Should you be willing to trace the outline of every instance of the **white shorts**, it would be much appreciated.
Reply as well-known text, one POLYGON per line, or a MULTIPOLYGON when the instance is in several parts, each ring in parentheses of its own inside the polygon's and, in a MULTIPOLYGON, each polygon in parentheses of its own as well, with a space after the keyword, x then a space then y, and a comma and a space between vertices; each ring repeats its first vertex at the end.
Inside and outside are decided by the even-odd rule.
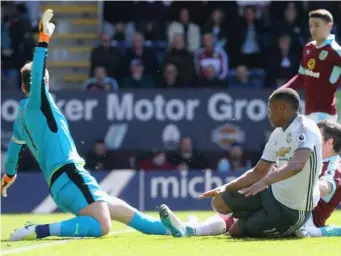
POLYGON ((309 118, 315 121, 316 122, 322 121, 324 120, 328 120, 332 121, 337 122, 338 118, 338 116, 336 115, 330 115, 326 113, 320 112, 316 112, 312 113, 306 116, 309 118))

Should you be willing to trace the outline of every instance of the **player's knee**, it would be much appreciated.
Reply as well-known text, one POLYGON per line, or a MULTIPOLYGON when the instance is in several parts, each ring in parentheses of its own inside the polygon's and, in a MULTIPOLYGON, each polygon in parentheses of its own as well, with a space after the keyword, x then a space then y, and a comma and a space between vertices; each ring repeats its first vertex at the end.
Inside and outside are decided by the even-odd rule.
POLYGON ((101 235, 104 236, 106 235, 110 232, 111 228, 111 220, 108 206, 106 202, 98 201, 89 205, 84 209, 80 211, 79 215, 90 216, 97 220, 99 222, 101 229, 101 235))
POLYGON ((105 235, 109 234, 109 233, 111 229, 111 219, 110 219, 104 218, 106 219, 100 220, 100 223, 102 232, 102 236, 106 236, 105 235))
POLYGON ((104 236, 108 234, 110 232, 111 228, 111 220, 109 210, 107 205, 105 203, 101 208, 98 214, 97 220, 99 221, 101 228, 102 232, 102 236, 104 236))
POLYGON ((213 210, 220 214, 226 214, 230 213, 230 209, 229 208, 226 204, 222 196, 220 195, 219 195, 214 198, 213 198, 211 203, 213 210))
POLYGON ((234 222, 231 226, 229 230, 229 235, 232 237, 236 237, 234 238, 240 237, 240 225, 238 220, 234 222))

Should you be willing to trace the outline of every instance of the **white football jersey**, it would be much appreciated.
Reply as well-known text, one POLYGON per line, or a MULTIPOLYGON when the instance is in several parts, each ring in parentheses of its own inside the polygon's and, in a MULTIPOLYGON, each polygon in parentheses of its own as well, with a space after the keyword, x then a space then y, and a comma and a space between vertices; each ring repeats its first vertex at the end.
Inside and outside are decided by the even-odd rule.
POLYGON ((297 149, 306 149, 311 150, 311 155, 301 172, 285 180, 275 183, 271 185, 274 196, 280 203, 292 209, 304 211, 312 211, 317 204, 320 198, 319 184, 318 181, 322 168, 322 137, 319 129, 314 121, 302 115, 298 115, 286 128, 276 128, 272 133, 262 155, 262 159, 267 161, 276 162, 277 166, 280 167, 289 162, 297 149))

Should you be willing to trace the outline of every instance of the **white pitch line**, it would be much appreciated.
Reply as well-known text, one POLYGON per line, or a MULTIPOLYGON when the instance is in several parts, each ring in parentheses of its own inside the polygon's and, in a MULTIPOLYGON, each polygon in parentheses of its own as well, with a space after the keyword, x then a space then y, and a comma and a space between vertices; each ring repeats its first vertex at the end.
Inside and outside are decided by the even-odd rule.
MULTIPOLYGON (((53 242, 34 245, 23 247, 12 249, 6 250, 1 252, 1 255, 5 255, 22 252, 34 250, 36 249, 48 247, 58 245, 65 244, 83 239, 88 239, 86 238, 75 238, 75 239, 59 241, 55 241, 53 242)), ((136 230, 130 229, 125 229, 119 231, 111 232, 107 235, 114 235, 123 233, 127 233, 135 231, 136 230)))

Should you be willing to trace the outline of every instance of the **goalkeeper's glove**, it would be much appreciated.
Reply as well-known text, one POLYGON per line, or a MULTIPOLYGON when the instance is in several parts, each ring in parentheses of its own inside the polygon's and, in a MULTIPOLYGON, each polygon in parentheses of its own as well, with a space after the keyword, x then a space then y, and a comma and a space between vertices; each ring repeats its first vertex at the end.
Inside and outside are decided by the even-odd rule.
POLYGON ((50 23, 51 18, 52 20, 53 14, 53 10, 49 9, 43 13, 42 18, 39 24, 39 42, 44 42, 49 43, 51 37, 55 29, 55 25, 52 23, 50 23))
POLYGON ((7 197, 7 189, 13 184, 15 180, 17 175, 15 173, 15 175, 11 177, 6 174, 4 174, 1 182, 1 193, 3 197, 7 197))

